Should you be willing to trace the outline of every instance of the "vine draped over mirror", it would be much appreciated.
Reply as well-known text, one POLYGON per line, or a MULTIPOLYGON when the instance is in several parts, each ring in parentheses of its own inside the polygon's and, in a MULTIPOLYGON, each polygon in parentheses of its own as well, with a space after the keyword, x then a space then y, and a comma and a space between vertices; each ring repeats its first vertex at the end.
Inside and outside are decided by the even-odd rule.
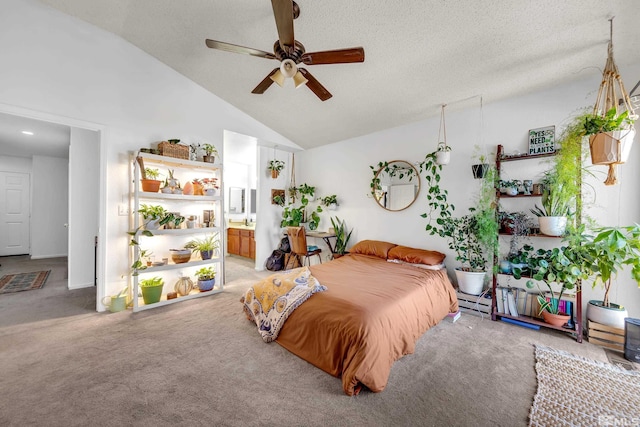
POLYGON ((420 190, 420 178, 417 170, 411 163, 401 160, 394 160, 390 162, 379 162, 377 166, 370 166, 374 175, 370 185, 372 196, 379 206, 389 211, 400 211, 406 209, 413 204, 417 197, 420 190))

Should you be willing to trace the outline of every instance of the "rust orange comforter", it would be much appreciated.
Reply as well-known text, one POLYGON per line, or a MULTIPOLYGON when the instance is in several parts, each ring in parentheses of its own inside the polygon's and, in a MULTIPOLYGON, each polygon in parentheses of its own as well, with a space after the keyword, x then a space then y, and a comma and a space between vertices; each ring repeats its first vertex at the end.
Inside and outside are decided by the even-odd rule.
POLYGON ((331 375, 342 378, 343 388, 347 395, 357 394, 363 385, 375 392, 381 392, 386 385, 393 362, 403 356, 414 352, 416 342, 424 332, 445 318, 447 314, 459 310, 454 290, 444 270, 434 271, 394 263, 372 256, 351 254, 328 263, 311 266, 311 274, 329 290, 314 295, 291 314, 282 328, 276 341, 283 347, 331 375))

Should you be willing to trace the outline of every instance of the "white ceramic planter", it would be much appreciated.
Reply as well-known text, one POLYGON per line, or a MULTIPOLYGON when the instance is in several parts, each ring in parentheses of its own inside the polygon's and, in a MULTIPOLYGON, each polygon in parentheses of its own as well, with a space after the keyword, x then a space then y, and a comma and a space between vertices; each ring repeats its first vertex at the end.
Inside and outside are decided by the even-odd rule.
POLYGON ((482 292, 484 286, 485 272, 473 272, 463 271, 457 268, 455 270, 459 290, 465 294, 476 295, 480 295, 482 292))
POLYGON ((539 217, 539 224, 541 233, 550 236, 562 236, 566 229, 567 221, 567 217, 548 216, 550 217, 539 217))
POLYGON ((587 318, 591 321, 610 326, 623 329, 625 325, 624 319, 629 316, 627 310, 623 308, 621 309, 619 305, 610 302, 610 307, 604 307, 595 304, 602 303, 602 301, 594 300, 590 300, 587 309, 587 318))
POLYGON ((517 196, 519 192, 518 187, 512 186, 514 187, 507 187, 506 190, 506 194, 509 196, 517 196))
POLYGON ((451 153, 447 151, 440 151, 436 152, 436 164, 440 165, 444 165, 449 164, 450 160, 450 157, 451 153))

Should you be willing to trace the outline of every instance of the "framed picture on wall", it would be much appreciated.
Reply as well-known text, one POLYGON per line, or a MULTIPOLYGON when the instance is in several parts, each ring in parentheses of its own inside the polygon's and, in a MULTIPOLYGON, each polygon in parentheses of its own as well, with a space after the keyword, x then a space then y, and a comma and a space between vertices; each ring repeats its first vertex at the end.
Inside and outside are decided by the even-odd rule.
POLYGON ((556 152, 555 141, 555 126, 548 126, 543 128, 531 129, 529 132, 529 149, 528 154, 531 155, 548 154, 556 152))

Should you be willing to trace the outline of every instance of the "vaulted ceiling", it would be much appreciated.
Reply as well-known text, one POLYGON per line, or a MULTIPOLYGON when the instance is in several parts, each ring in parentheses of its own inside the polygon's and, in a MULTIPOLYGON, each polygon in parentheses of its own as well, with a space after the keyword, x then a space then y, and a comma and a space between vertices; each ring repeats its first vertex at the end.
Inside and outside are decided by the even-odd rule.
MULTIPOLYGON (((640 62, 640 9, 634 0, 448 0, 378 0, 356 1, 332 0, 297 0, 301 10, 299 18, 294 21, 295 37, 310 52, 361 46, 365 49, 365 62, 335 65, 313 65, 305 67, 334 96, 323 103, 306 87, 295 88, 290 80, 282 88, 274 84, 262 95, 251 94, 252 89, 278 65, 277 61, 206 48, 204 40, 208 38, 271 52, 278 36, 270 0, 40 0, 46 4, 120 36, 256 119, 303 147, 310 148, 421 120, 439 113, 439 105, 446 102, 456 109, 455 101, 482 94, 485 103, 541 89, 580 78, 598 75, 605 63, 609 34, 609 18, 614 16, 614 47, 618 66, 640 62)), ((634 85, 640 75, 626 85, 634 85)))

